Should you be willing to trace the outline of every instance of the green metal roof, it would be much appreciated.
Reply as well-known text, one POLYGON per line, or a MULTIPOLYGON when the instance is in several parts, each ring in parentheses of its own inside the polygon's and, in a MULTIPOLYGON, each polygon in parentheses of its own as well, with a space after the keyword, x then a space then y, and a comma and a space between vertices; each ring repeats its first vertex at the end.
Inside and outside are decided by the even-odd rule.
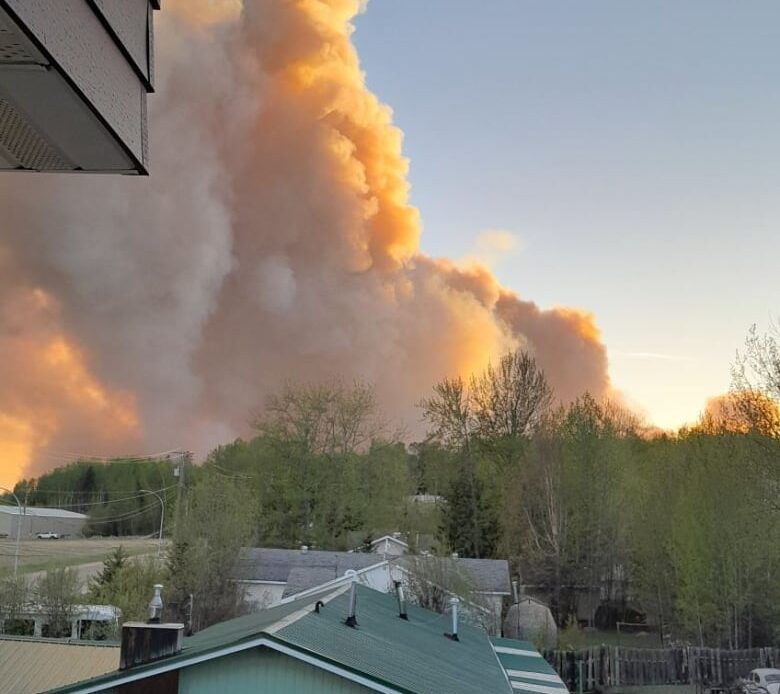
POLYGON ((443 635, 451 629, 450 617, 408 605, 408 621, 398 618, 396 597, 357 584, 357 628, 350 628, 343 623, 347 613, 348 590, 335 595, 331 590, 215 625, 185 640, 182 653, 149 664, 56 690, 60 694, 79 692, 91 686, 90 692, 108 690, 121 678, 130 674, 152 674, 162 667, 185 666, 189 660, 209 655, 219 657, 220 651, 230 648, 232 652, 243 643, 247 646, 261 638, 281 645, 289 650, 355 674, 393 691, 427 694, 446 692, 450 694, 507 693, 512 690, 486 633, 462 623, 459 627, 459 642, 454 642, 443 635), (325 601, 318 614, 314 609, 317 600, 325 601))
POLYGON ((514 691, 526 694, 567 694, 568 690, 556 672, 531 643, 512 639, 492 638, 492 643, 499 660, 505 670, 514 691))
POLYGON ((408 622, 399 618, 396 597, 357 585, 357 628, 350 628, 343 623, 347 612, 348 594, 344 593, 324 606, 318 614, 312 612, 279 630, 275 635, 290 645, 313 653, 403 691, 431 694, 445 692, 453 694, 510 692, 507 681, 485 632, 461 623, 459 627, 459 641, 455 642, 443 635, 451 630, 451 617, 408 605, 408 622))

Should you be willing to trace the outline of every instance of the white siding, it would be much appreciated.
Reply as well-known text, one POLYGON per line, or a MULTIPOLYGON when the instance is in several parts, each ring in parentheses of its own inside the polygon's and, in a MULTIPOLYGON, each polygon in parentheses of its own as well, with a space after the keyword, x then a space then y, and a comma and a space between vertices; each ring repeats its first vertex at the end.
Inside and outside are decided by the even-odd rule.
POLYGON ((282 597, 285 588, 285 584, 273 583, 255 583, 241 582, 246 592, 246 598, 254 610, 270 607, 279 603, 282 597))

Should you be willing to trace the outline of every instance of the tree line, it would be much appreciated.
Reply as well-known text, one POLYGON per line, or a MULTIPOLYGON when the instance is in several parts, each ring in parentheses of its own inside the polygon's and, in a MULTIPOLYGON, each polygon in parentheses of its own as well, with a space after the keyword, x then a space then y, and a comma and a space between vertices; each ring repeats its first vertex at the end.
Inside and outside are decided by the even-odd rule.
MULTIPOLYGON (((658 626, 667 640, 714 646, 749 647, 780 642, 780 360, 777 336, 751 333, 734 366, 734 391, 703 414, 698 423, 673 434, 650 430, 616 402, 598 401, 587 394, 568 404, 558 403, 533 355, 519 349, 468 378, 442 379, 419 404, 428 435, 411 446, 383 419, 370 384, 337 382, 282 388, 255 419, 255 436, 215 448, 202 465, 190 470, 182 507, 168 513, 171 542, 164 570, 174 608, 196 629, 241 611, 241 596, 230 579, 243 545, 360 550, 381 534, 401 530, 414 550, 508 559, 521 585, 548 602, 560 626, 580 621, 597 626, 644 619, 658 626), (418 503, 420 494, 437 503, 418 503)), ((95 492, 108 503, 83 508, 98 519, 127 491, 173 486, 171 467, 101 466, 89 474, 90 464, 82 462, 26 484, 34 490, 68 489, 95 492)), ((116 534, 155 533, 155 516, 151 510, 115 521, 116 534)), ((124 513, 139 511, 136 498, 118 502, 132 504, 124 513)))

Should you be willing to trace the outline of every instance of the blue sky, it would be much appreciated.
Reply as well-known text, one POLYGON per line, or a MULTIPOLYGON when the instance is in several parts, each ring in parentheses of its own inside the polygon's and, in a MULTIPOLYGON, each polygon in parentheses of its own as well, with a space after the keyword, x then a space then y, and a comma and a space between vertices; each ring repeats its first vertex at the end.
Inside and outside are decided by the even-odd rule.
POLYGON ((425 230, 421 246, 429 254, 460 258, 472 253, 480 231, 502 228, 518 236, 518 249, 495 262, 496 275, 509 287, 544 306, 574 305, 594 312, 609 350, 613 381, 660 426, 674 426, 695 418, 708 397, 728 389, 730 365, 752 322, 764 326, 780 313, 780 9, 778 1, 657 0, 653 2, 528 0, 373 0, 356 23, 355 38, 369 85, 394 110, 396 123, 405 131, 405 152, 411 161, 412 202, 421 209, 425 230))

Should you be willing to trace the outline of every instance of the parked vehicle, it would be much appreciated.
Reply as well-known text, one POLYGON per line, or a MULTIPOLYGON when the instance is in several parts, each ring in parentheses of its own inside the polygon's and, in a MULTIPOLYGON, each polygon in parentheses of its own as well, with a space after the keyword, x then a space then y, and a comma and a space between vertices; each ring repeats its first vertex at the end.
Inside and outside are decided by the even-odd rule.
MULTIPOLYGON (((766 689, 749 679, 739 679, 729 690, 730 694, 768 694, 766 689)), ((714 688, 710 690, 710 692, 715 692, 714 688)))
POLYGON ((761 668, 752 670, 747 679, 751 682, 765 689, 770 694, 780 694, 780 669, 776 668, 761 668))
POLYGON ((43 532, 37 533, 36 537, 39 539, 51 539, 56 540, 60 538, 60 534, 50 531, 43 532))

